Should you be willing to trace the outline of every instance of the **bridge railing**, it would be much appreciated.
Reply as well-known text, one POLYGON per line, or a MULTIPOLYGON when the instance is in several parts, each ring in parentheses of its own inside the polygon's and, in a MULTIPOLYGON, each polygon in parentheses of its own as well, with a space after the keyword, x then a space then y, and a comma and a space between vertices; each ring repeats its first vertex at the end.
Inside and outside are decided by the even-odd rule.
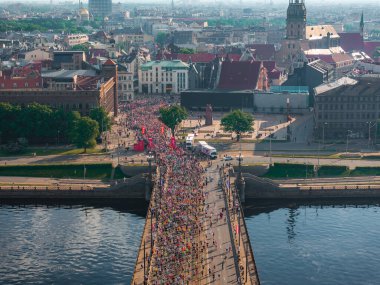
POLYGON ((334 190, 380 190, 380 185, 321 185, 317 186, 298 186, 298 189, 302 191, 309 191, 334 190))
POLYGON ((233 185, 231 182, 230 177, 223 176, 223 185, 225 192, 227 198, 228 196, 228 207, 231 212, 233 216, 234 222, 238 226, 235 232, 234 230, 235 236, 234 240, 239 250, 238 262, 239 266, 239 272, 241 280, 244 280, 243 284, 260 284, 256 266, 253 252, 248 234, 241 202, 240 197, 234 183, 233 185), (243 254, 239 253, 242 249, 243 254), (245 264, 243 264, 243 259, 245 260, 245 264), (232 208, 230 205, 232 201, 232 208))
MULTIPOLYGON (((144 271, 142 277, 142 283, 138 283, 138 281, 135 281, 141 279, 139 275, 141 274, 141 267, 139 270, 138 266, 139 262, 143 262, 146 258, 145 254, 146 252, 146 247, 144 246, 144 242, 146 245, 146 235, 151 236, 152 226, 149 231, 148 226, 150 217, 152 214, 151 208, 155 206, 153 205, 156 201, 156 199, 151 198, 150 201, 148 209, 145 223, 139 248, 138 255, 136 259, 134 270, 134 272, 132 276, 132 280, 131 284, 135 285, 140 284, 146 284, 146 273, 147 271, 144 266, 144 271), (144 250, 143 255, 141 260, 141 258, 141 250, 144 250)), ((156 169, 156 175, 151 197, 155 197, 153 196, 156 195, 157 191, 156 191, 159 186, 160 180, 161 178, 160 173, 160 169, 158 166, 156 169)), ((150 268, 150 264, 147 264, 146 268, 150 268)), ((148 248, 152 251, 152 249, 150 245, 148 248)), ((152 258, 147 259, 151 262, 152 258)))
POLYGON ((4 185, 0 186, 0 191, 91 191, 95 190, 95 187, 88 185, 45 185, 47 186, 41 185, 36 186, 26 185, 4 185))

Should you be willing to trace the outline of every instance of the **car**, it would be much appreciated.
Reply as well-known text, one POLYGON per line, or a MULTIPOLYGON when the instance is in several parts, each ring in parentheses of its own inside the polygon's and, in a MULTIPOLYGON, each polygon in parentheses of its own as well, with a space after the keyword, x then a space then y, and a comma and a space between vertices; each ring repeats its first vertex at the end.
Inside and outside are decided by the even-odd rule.
POLYGON ((226 156, 222 159, 225 161, 230 161, 234 159, 232 157, 228 155, 229 156, 226 156))

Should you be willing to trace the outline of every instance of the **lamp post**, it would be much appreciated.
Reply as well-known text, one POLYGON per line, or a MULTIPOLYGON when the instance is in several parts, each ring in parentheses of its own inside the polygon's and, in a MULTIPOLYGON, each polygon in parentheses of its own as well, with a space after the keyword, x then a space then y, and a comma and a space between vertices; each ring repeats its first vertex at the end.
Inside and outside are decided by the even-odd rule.
POLYGON ((325 126, 329 124, 326 122, 324 124, 323 122, 322 129, 322 139, 323 149, 325 146, 324 147, 325 142, 325 126))
POLYGON ((270 146, 269 144, 270 148, 269 152, 270 160, 270 166, 272 166, 272 145, 271 141, 272 137, 272 133, 270 130, 269 140, 270 138, 270 146))
POLYGON ((369 124, 368 125, 368 149, 370 149, 371 133, 371 128, 375 126, 376 124, 376 123, 375 121, 373 125, 370 125, 373 123, 370 121, 365 123, 369 124))
POLYGON ((351 130, 347 130, 346 146, 346 155, 348 152, 348 147, 349 139, 349 135, 353 132, 351 130))

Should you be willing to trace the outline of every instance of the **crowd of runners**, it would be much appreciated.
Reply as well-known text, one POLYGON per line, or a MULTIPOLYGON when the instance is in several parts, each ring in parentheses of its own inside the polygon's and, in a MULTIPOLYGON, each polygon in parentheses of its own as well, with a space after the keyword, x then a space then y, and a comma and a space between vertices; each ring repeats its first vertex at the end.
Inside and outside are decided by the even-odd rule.
POLYGON ((151 199, 150 211, 147 222, 152 232, 151 241, 146 244, 153 247, 144 253, 144 262, 140 265, 144 271, 144 284, 193 284, 205 280, 220 282, 221 272, 224 268, 228 256, 232 258, 231 243, 218 244, 215 234, 215 228, 226 222, 226 209, 218 207, 215 203, 207 203, 207 199, 210 192, 204 188, 214 179, 207 172, 207 168, 212 166, 212 162, 202 162, 195 154, 175 145, 170 131, 159 119, 159 109, 169 104, 159 99, 147 99, 136 101, 123 107, 129 115, 126 119, 126 126, 129 131, 134 131, 136 139, 145 141, 146 152, 154 155, 158 168, 155 186, 151 199))

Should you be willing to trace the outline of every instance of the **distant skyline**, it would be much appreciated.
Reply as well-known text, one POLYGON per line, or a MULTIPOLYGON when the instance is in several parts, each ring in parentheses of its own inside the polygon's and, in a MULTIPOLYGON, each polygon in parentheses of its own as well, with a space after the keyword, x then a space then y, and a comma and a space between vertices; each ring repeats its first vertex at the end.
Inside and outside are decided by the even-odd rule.
MULTIPOLYGON (((355 0, 337 0, 332 3, 330 0, 305 0, 305 4, 320 4, 322 5, 327 4, 332 5, 330 4, 354 4, 362 5, 368 3, 379 3, 379 0, 359 0, 361 1, 355 0)), ((201 1, 199 0, 195 2, 210 3, 229 3, 227 4, 234 3, 241 3, 249 5, 264 4, 269 4, 270 0, 229 0, 225 1, 219 0, 203 0, 201 1)), ((113 3, 119 3, 117 2, 135 4, 140 2, 147 3, 159 3, 161 4, 166 2, 170 3, 170 0, 165 1, 163 0, 113 0, 113 3)), ((23 0, 15 1, 10 0, 8 1, 1 1, 0 5, 3 4, 26 3, 40 3, 46 4, 50 3, 50 0, 23 0)), ((78 3, 78 1, 72 0, 52 0, 54 4, 72 2, 73 4, 78 3)), ((274 5, 284 5, 288 4, 289 0, 273 0, 274 5)), ((181 0, 174 0, 174 2, 184 2, 181 0)), ((88 0, 84 0, 83 3, 88 3, 88 0)))

